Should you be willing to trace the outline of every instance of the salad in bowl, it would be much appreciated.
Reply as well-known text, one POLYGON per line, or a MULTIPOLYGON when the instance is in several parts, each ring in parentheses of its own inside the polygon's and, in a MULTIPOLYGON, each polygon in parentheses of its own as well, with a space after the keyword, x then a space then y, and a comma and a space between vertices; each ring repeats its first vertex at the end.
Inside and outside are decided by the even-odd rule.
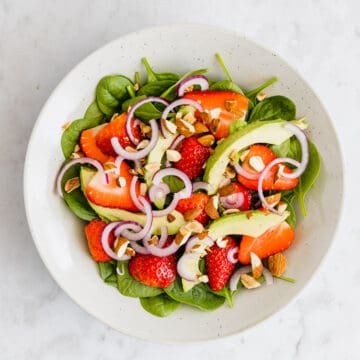
POLYGON ((221 56, 217 53, 216 57, 224 73, 224 79, 214 79, 206 76, 207 69, 194 70, 182 75, 170 72, 155 72, 146 58, 141 59, 148 75, 144 81, 136 71, 133 80, 124 75, 108 75, 100 79, 95 90, 95 99, 88 107, 82 119, 64 124, 61 145, 65 161, 57 177, 57 190, 73 213, 85 222, 84 236, 90 255, 98 264, 100 275, 104 282, 115 287, 124 296, 139 298, 143 308, 152 314, 161 317, 168 316, 183 304, 207 311, 217 309, 226 303, 231 307, 237 294, 281 281, 295 282, 286 274, 287 262, 286 251, 296 240, 296 214, 294 209, 296 201, 306 216, 305 196, 313 185, 319 172, 320 158, 316 146, 307 137, 304 132, 310 125, 305 118, 297 118, 295 102, 283 95, 267 96, 265 90, 278 80, 274 78, 245 93, 232 78, 221 56))

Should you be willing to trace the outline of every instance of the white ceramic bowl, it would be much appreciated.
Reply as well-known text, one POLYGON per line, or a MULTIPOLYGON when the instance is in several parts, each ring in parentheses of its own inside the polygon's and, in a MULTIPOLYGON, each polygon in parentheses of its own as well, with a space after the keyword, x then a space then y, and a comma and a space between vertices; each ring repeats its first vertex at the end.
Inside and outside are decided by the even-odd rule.
POLYGON ((288 304, 308 282, 314 274, 333 240, 341 209, 343 189, 342 164, 340 148, 330 119, 317 97, 306 82, 277 55, 236 33, 213 27, 200 25, 173 26, 150 28, 121 37, 93 53, 72 70, 57 87, 44 106, 34 128, 28 148, 24 177, 24 187, 26 211, 33 238, 39 252, 50 273, 69 296, 87 311, 108 325, 126 334, 149 340, 176 342, 210 339, 240 332, 264 320, 288 304), (283 94, 293 99, 297 105, 298 116, 306 115, 311 125, 308 134, 318 147, 322 158, 321 174, 307 201, 309 216, 298 221, 295 245, 287 252, 289 260, 288 275, 297 279, 296 285, 276 280, 276 286, 266 287, 253 291, 243 291, 235 297, 235 307, 231 309, 225 306, 214 312, 201 312, 184 306, 168 318, 156 318, 143 310, 137 299, 123 297, 116 289, 104 284, 97 273, 97 266, 89 256, 83 234, 83 223, 72 214, 54 191, 55 178, 63 159, 60 147, 61 127, 67 121, 81 117, 88 104, 93 100, 95 87, 100 78, 108 74, 119 73, 131 76, 137 70, 142 68, 140 58, 146 55, 156 70, 183 73, 191 69, 206 67, 211 69, 210 76, 223 76, 214 56, 218 52, 222 54, 235 80, 248 90, 275 75, 281 80, 268 91, 274 94, 283 94))

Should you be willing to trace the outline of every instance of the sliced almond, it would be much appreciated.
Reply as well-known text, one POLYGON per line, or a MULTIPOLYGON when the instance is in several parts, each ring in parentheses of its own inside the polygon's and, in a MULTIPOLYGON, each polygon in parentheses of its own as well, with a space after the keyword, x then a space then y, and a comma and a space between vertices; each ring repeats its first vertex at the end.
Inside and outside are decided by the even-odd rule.
POLYGON ((121 176, 120 175, 117 179, 118 186, 122 188, 126 187, 127 181, 126 183, 126 178, 121 176))
POLYGON ((204 229, 203 225, 198 221, 194 220, 193 220, 189 222, 184 226, 186 230, 191 232, 192 233, 201 233, 204 229))
POLYGON ((158 245, 159 241, 159 239, 157 235, 155 235, 151 237, 152 238, 148 240, 148 244, 151 245, 158 245))
POLYGON ((136 148, 134 148, 131 146, 126 146, 125 149, 127 152, 136 153, 137 152, 136 148))
POLYGON ((238 103, 238 101, 234 99, 227 99, 229 100, 225 100, 224 105, 226 110, 230 112, 232 112, 236 107, 238 103))
POLYGON ((263 272, 263 265, 260 259, 255 253, 251 252, 250 254, 252 270, 253 277, 256 279, 260 278, 263 272))
POLYGON ((220 239, 219 237, 216 241, 217 246, 220 248, 225 248, 228 242, 228 240, 220 237, 220 239))
POLYGON ((209 281, 208 275, 204 274, 202 274, 198 276, 197 280, 204 283, 210 282, 209 281))
POLYGON ((196 121, 196 119, 193 112, 191 111, 187 113, 183 118, 185 121, 191 124, 194 124, 196 121))
POLYGON ((191 232, 189 231, 181 231, 181 227, 180 230, 176 235, 175 240, 174 240, 176 244, 180 246, 184 244, 188 240, 191 235, 191 232))
POLYGON ((136 167, 136 171, 139 175, 144 176, 145 172, 144 174, 144 171, 142 167, 138 167, 137 169, 136 167))
POLYGON ((238 209, 227 209, 221 214, 226 215, 240 212, 240 210, 238 209))
POLYGON ((79 152, 81 149, 79 145, 77 143, 74 148, 74 152, 79 152))
POLYGON ((142 122, 140 122, 140 130, 142 134, 143 135, 147 135, 151 133, 151 127, 142 122))
POLYGON ((215 141, 215 137, 213 135, 209 134, 202 136, 198 138, 198 141, 204 146, 209 147, 213 145, 215 141))
POLYGON ((136 255, 136 254, 135 250, 129 247, 127 247, 125 251, 125 254, 132 257, 136 255))
POLYGON ((153 173, 159 170, 161 166, 161 164, 156 162, 151 162, 144 166, 145 170, 149 172, 153 173))
POLYGON ((228 166, 225 171, 224 174, 225 178, 231 179, 235 178, 236 174, 236 172, 232 167, 228 166))
POLYGON ((220 217, 218 210, 217 211, 218 204, 215 204, 218 203, 218 199, 216 202, 216 198, 216 197, 213 196, 208 202, 205 207, 205 211, 208 216, 213 220, 214 220, 220 217))
POLYGON ((270 195, 266 197, 265 198, 265 199, 269 205, 274 206, 278 205, 281 199, 281 193, 275 193, 277 194, 270 195))
POLYGON ((282 213, 287 209, 287 205, 288 206, 286 202, 280 201, 277 206, 277 210, 281 213, 282 213))
POLYGON ((137 170, 130 168, 128 171, 130 175, 137 176, 138 174, 137 170))
POLYGON ((151 142, 147 139, 142 140, 137 146, 136 149, 139 150, 146 148, 149 144, 151 142))
POLYGON ((107 173, 115 171, 117 168, 114 162, 106 162, 103 164, 104 170, 107 173))
POLYGON ((268 95, 264 92, 261 92, 257 94, 256 98, 259 102, 260 101, 264 100, 267 96, 268 95))
POLYGON ((216 133, 217 132, 220 121, 219 119, 212 119, 210 123, 210 129, 212 133, 216 133))
POLYGON ((74 152, 70 155, 70 159, 78 159, 84 157, 84 154, 80 151, 78 152, 74 152))
POLYGON ((180 118, 175 120, 175 123, 177 127, 178 132, 186 137, 190 137, 191 136, 195 133, 195 129, 193 125, 186 121, 180 118))
POLYGON ((230 183, 226 185, 220 188, 219 188, 218 192, 220 196, 228 196, 234 193, 235 191, 235 189, 233 183, 230 183))
POLYGON ((242 152, 240 156, 240 160, 243 162, 245 161, 250 151, 251 150, 246 150, 242 152))
POLYGON ((203 210, 200 208, 195 208, 187 211, 183 214, 184 216, 185 221, 190 221, 194 220, 201 214, 203 210))
POLYGON ((140 193, 142 196, 146 195, 147 191, 147 184, 145 183, 140 183, 140 193))
POLYGON ((209 132, 209 130, 207 126, 206 125, 199 121, 198 121, 194 123, 195 132, 198 134, 203 133, 209 132))
POLYGON ((139 83, 135 83, 134 86, 134 90, 137 91, 141 88, 140 87, 139 83))
POLYGON ((172 213, 169 213, 167 216, 167 221, 170 223, 176 220, 175 214, 174 216, 172 213))
POLYGON ((110 122, 116 119, 119 115, 119 113, 114 113, 111 118, 110 121, 110 122))
POLYGON ((250 289, 252 289, 260 287, 261 285, 254 277, 247 274, 241 274, 240 278, 241 282, 245 288, 250 289))
POLYGON ((176 162, 180 160, 181 158, 181 154, 177 150, 169 149, 167 150, 166 151, 166 156, 168 161, 172 162, 176 162))
POLYGON ((238 156, 238 152, 237 150, 233 150, 230 154, 229 156, 230 160, 234 161, 235 162, 237 160, 238 156))
POLYGON ((249 159, 249 164, 252 168, 258 172, 264 171, 265 165, 261 157, 262 156, 255 156, 251 156, 249 159))
POLYGON ((115 242, 114 245, 114 250, 116 254, 120 257, 125 254, 126 249, 129 243, 129 241, 127 238, 123 237, 118 237, 115 242))
POLYGON ((164 126, 165 129, 172 134, 176 134, 177 129, 177 125, 170 121, 162 118, 161 120, 162 126, 164 126))
POLYGON ((268 260, 268 264, 269 270, 273 276, 281 276, 286 270, 288 262, 287 263, 287 258, 281 252, 276 254, 269 257, 268 260))
POLYGON ((211 116, 208 111, 205 111, 200 113, 200 118, 203 123, 208 126, 208 124, 209 126, 212 119, 211 116))
POLYGON ((80 178, 78 177, 73 177, 75 178, 68 179, 65 184, 64 189, 66 193, 69 193, 80 187, 80 178))
POLYGON ((201 240, 203 240, 208 236, 208 232, 209 231, 206 230, 202 231, 202 232, 198 234, 198 238, 201 240))

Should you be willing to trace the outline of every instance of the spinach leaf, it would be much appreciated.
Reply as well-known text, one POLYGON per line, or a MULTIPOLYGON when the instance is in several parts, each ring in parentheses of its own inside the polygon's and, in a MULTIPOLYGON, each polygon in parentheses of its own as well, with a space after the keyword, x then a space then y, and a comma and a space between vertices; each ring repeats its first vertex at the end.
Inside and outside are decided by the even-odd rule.
POLYGON ((206 284, 202 283, 195 286, 187 292, 183 291, 181 282, 180 278, 177 278, 174 283, 164 290, 168 296, 175 300, 175 301, 199 308, 199 309, 207 311, 214 310, 223 305, 225 298, 218 296, 211 292, 206 284))
POLYGON ((119 109, 122 102, 128 98, 129 96, 127 89, 128 85, 132 86, 133 84, 130 79, 124 76, 120 75, 110 75, 102 78, 99 82, 96 88, 96 100, 99 107, 102 112, 107 115, 111 115, 115 113, 117 109, 119 109))
POLYGON ((99 273, 101 278, 105 281, 107 279, 112 275, 116 275, 116 262, 114 261, 110 261, 106 262, 98 262, 99 273))
POLYGON ((156 296, 162 293, 162 289, 155 287, 148 286, 134 279, 130 274, 128 270, 128 261, 119 261, 117 264, 117 268, 119 269, 119 273, 117 275, 117 286, 120 293, 125 296, 134 297, 151 297, 156 296))
POLYGON ((225 298, 230 308, 231 306, 231 309, 234 305, 233 300, 233 292, 228 288, 230 287, 226 286, 224 288, 218 291, 214 291, 209 288, 210 291, 214 293, 214 294, 225 298))
POLYGON ((170 176, 166 176, 163 178, 163 182, 169 186, 170 190, 171 193, 175 193, 181 190, 185 187, 184 182, 177 177, 176 176, 168 175, 170 176))
POLYGON ((183 75, 175 84, 171 86, 161 94, 161 97, 169 101, 173 101, 177 96, 176 89, 177 85, 184 79, 190 76, 195 75, 203 74, 207 72, 209 70, 207 69, 199 69, 197 70, 191 71, 183 75))
POLYGON ((280 144, 278 145, 272 145, 270 146, 271 150, 275 153, 277 157, 287 157, 290 151, 291 142, 290 139, 287 139, 280 144))
POLYGON ((88 107, 84 115, 84 118, 89 119, 94 119, 92 120, 97 121, 100 123, 105 121, 105 115, 103 114, 98 106, 96 101, 94 100, 88 107))
POLYGON ((61 147, 65 158, 68 159, 73 152, 76 145, 79 141, 80 137, 82 131, 99 125, 104 122, 104 118, 96 117, 90 117, 77 120, 73 121, 68 128, 64 130, 61 139, 61 147))
MULTIPOLYGON (((161 117, 162 112, 157 109, 152 103, 146 103, 139 107, 135 112, 135 116, 139 119, 143 120, 146 123, 152 119, 160 119, 161 117)), ((122 105, 122 111, 125 112, 129 109, 128 108, 140 100, 146 98, 146 96, 142 95, 143 96, 139 96, 126 100, 122 105)))
POLYGON ((297 199, 299 203, 301 209, 304 216, 306 216, 305 196, 309 191, 312 187, 315 181, 318 176, 320 171, 321 161, 319 153, 316 147, 312 142, 308 140, 309 148, 309 161, 307 167, 305 171, 301 176, 299 180, 299 184, 295 190, 297 194, 297 199))
POLYGON ((74 214, 81 219, 86 221, 90 221, 98 217, 96 213, 92 209, 89 204, 81 189, 78 188, 67 194, 64 190, 64 186, 67 180, 79 176, 80 169, 80 165, 75 165, 68 169, 65 173, 62 179, 62 185, 64 201, 65 201, 67 205, 74 214))
POLYGON ((245 92, 245 95, 250 99, 252 103, 256 103, 256 96, 263 90, 278 81, 278 77, 274 77, 272 78, 256 88, 247 92, 245 92))
POLYGON ((232 81, 228 80, 220 80, 222 81, 218 81, 212 84, 210 87, 211 90, 230 91, 238 93, 243 94, 243 93, 241 89, 237 84, 232 81))
POLYGON ((165 317, 169 315, 175 311, 180 305, 180 303, 170 298, 167 294, 163 293, 153 297, 144 298, 140 298, 140 302, 143 308, 150 313, 156 316, 161 317, 165 317))
POLYGON ((291 227, 295 228, 296 226, 297 221, 295 208, 294 207, 294 202, 296 195, 295 191, 291 190, 290 191, 286 191, 282 192, 282 195, 281 200, 286 202, 287 204, 287 208, 286 210, 290 212, 290 214, 286 220, 291 227))
POLYGON ((140 88, 137 94, 140 95, 155 96, 159 96, 170 87, 174 85, 176 82, 176 80, 155 80, 157 81, 149 82, 140 88))
POLYGON ((180 79, 179 75, 175 73, 168 73, 170 72, 162 73, 155 73, 151 66, 150 65, 146 57, 145 57, 141 59, 145 67, 148 77, 147 82, 149 83, 164 80, 168 80, 174 82, 174 83, 180 79))
POLYGON ((288 98, 283 96, 277 95, 265 99, 256 105, 251 114, 248 122, 261 121, 274 120, 276 119, 291 120, 295 119, 296 113, 296 107, 292 100, 288 98))

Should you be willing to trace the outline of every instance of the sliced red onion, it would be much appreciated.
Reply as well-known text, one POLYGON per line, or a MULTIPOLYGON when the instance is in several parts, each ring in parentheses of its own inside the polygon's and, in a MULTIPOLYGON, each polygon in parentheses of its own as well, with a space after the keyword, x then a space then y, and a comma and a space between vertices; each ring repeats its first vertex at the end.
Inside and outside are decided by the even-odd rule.
MULTIPOLYGON (((168 116, 169 113, 175 108, 179 106, 188 105, 192 106, 193 107, 197 110, 201 112, 203 111, 203 108, 201 104, 191 99, 178 99, 173 102, 166 107, 162 114, 161 118, 166 120, 168 116)), ((162 122, 161 124, 162 128, 161 132, 165 138, 168 138, 169 134, 167 130, 164 128, 162 122)))
POLYGON ((190 237, 189 239, 186 243, 185 251, 188 252, 197 252, 195 248, 194 250, 193 247, 197 245, 204 246, 204 250, 205 252, 205 248, 213 246, 214 242, 209 236, 205 237, 205 238, 200 240, 198 236, 195 235, 195 236, 190 237))
POLYGON ((125 226, 129 226, 128 222, 113 222, 106 225, 106 226, 103 231, 101 237, 101 243, 104 250, 107 255, 113 259, 120 261, 127 260, 131 257, 125 254, 120 257, 112 250, 109 244, 109 234, 119 227, 124 225, 125 226))
POLYGON ((244 197, 243 193, 234 193, 227 196, 224 196, 220 197, 220 202, 222 206, 226 209, 238 209, 243 205, 244 201, 244 197))
POLYGON ((175 194, 174 194, 172 202, 164 209, 160 210, 153 210, 153 215, 154 217, 158 217, 165 216, 169 214, 175 210, 178 203, 181 198, 182 197, 178 195, 178 193, 177 193, 175 194))
POLYGON ((258 180, 260 176, 260 173, 252 173, 244 169, 240 164, 236 163, 235 165, 234 163, 234 168, 237 174, 238 174, 246 178, 246 179, 253 180, 258 180))
POLYGON ((309 160, 309 155, 308 144, 306 136, 302 130, 297 126, 289 123, 287 123, 284 127, 292 132, 298 140, 301 146, 301 150, 302 156, 301 162, 297 169, 291 173, 286 173, 282 171, 281 171, 280 175, 286 178, 290 179, 294 179, 302 175, 306 168, 309 160))
POLYGON ((150 253, 145 247, 139 244, 135 241, 130 241, 130 245, 133 250, 137 253, 145 255, 150 253))
MULTIPOLYGON (((176 148, 185 138, 185 136, 183 135, 178 135, 173 141, 170 146, 169 149, 172 150, 176 149, 176 148)), ((166 167, 170 167, 171 165, 170 161, 166 159, 165 165, 166 167)))
POLYGON ((144 197, 140 196, 138 200, 142 203, 146 217, 146 222, 142 230, 138 232, 133 232, 128 229, 124 229, 121 234, 132 241, 136 241, 141 239, 145 237, 148 233, 150 233, 153 221, 153 216, 152 209, 150 204, 144 197))
POLYGON ((250 265, 248 265, 240 268, 232 274, 232 275, 229 281, 229 287, 231 291, 236 291, 240 278, 241 275, 244 274, 249 273, 253 270, 252 269, 250 265))
POLYGON ((230 249, 229 250, 227 254, 227 257, 228 261, 234 264, 235 264, 239 261, 238 259, 238 255, 239 247, 237 246, 230 249))
POLYGON ((67 170, 73 166, 77 164, 88 164, 94 167, 100 172, 104 174, 104 182, 108 184, 108 179, 107 175, 104 171, 102 164, 98 161, 94 159, 87 157, 83 157, 78 159, 74 159, 66 163, 61 169, 57 177, 56 182, 56 186, 58 194, 62 197, 63 197, 62 187, 61 185, 62 179, 67 170))
POLYGON ((168 229, 166 225, 162 225, 164 226, 161 226, 161 235, 159 239, 158 247, 161 248, 164 246, 168 237, 168 229))
POLYGON ((199 190, 204 190, 209 193, 209 192, 213 190, 213 187, 209 183, 201 181, 197 182, 194 182, 192 185, 192 191, 195 192, 199 190))
MULTIPOLYGON (((116 237, 122 236, 122 232, 126 229, 128 229, 132 230, 136 232, 140 231, 142 228, 140 224, 134 221, 123 221, 122 223, 118 225, 118 226, 114 231, 115 238, 116 237)), ((130 240, 129 238, 128 240, 130 240)))
POLYGON ((187 89, 195 85, 199 85, 201 89, 201 91, 207 90, 209 87, 209 83, 207 78, 203 75, 193 75, 184 79, 177 85, 176 90, 177 93, 179 97, 182 97, 187 89))
POLYGON ((130 195, 131 199, 136 207, 141 211, 143 212, 144 211, 144 207, 141 202, 140 202, 136 193, 136 184, 138 180, 138 178, 137 176, 133 176, 133 177, 130 184, 130 195))
POLYGON ((155 146, 158 141, 159 135, 159 131, 158 126, 156 120, 153 119, 149 121, 152 131, 152 135, 149 144, 144 148, 138 151, 134 152, 130 152, 125 150, 121 145, 117 137, 112 137, 111 139, 111 143, 114 150, 117 154, 128 160, 138 160, 148 155, 149 153, 155 146))
POLYGON ((263 271, 263 275, 265 279, 266 285, 272 285, 273 283, 273 276, 270 271, 266 268, 264 266, 263 271))
POLYGON ((149 190, 149 197, 151 202, 153 203, 157 200, 165 197, 170 193, 170 189, 168 185, 164 183, 161 183, 157 185, 152 185, 149 190))
POLYGON ((139 101, 132 105, 130 110, 127 116, 126 123, 126 131, 129 138, 132 143, 137 144, 138 144, 139 141, 134 136, 131 129, 131 121, 134 116, 136 110, 141 106, 147 103, 160 103, 166 106, 170 104, 165 100, 159 97, 158 97, 151 96, 144 99, 139 100, 139 101))
POLYGON ((180 246, 176 244, 175 239, 169 246, 161 248, 155 245, 150 245, 148 241, 147 239, 147 241, 143 241, 144 243, 145 248, 153 255, 155 256, 162 257, 168 256, 173 254, 178 250, 180 246))
POLYGON ((297 161, 291 158, 283 157, 285 158, 277 158, 270 162, 264 169, 259 178, 258 183, 258 190, 259 198, 263 206, 267 209, 281 216, 281 212, 280 212, 273 207, 276 205, 272 205, 267 202, 264 195, 262 186, 263 182, 267 175, 268 171, 274 166, 281 163, 288 163, 297 167, 300 167, 300 163, 297 161))

